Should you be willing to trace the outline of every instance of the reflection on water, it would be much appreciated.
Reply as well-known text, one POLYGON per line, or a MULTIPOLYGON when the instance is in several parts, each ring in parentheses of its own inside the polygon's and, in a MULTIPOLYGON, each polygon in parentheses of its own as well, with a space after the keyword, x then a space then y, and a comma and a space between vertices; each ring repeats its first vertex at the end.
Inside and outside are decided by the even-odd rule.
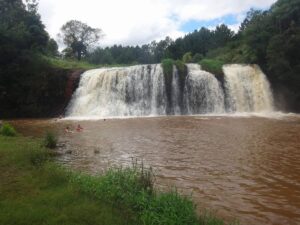
POLYGON ((132 158, 142 159, 146 164, 150 165, 155 169, 159 185, 174 185, 187 194, 192 193, 195 200, 199 207, 206 207, 216 210, 218 215, 229 220, 238 218, 242 224, 300 224, 300 118, 296 116, 291 116, 285 118, 273 119, 253 117, 245 118, 215 117, 171 117, 104 120, 94 121, 62 121, 56 122, 52 120, 18 120, 13 122, 17 129, 27 135, 42 135, 46 129, 55 129, 61 134, 60 141, 67 146, 63 151, 72 150, 72 154, 65 154, 59 159, 74 168, 93 173, 99 172, 112 165, 130 164, 132 158), (64 133, 64 128, 69 125, 75 128, 79 122, 84 129, 84 132, 64 133))

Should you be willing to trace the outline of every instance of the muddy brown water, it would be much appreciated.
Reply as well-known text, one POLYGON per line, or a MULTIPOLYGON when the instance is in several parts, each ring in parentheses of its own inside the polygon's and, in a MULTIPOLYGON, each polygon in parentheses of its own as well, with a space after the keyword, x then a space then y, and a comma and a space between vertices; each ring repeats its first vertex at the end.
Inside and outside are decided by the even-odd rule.
POLYGON ((300 224, 300 116, 295 115, 277 118, 243 117, 182 117, 133 118, 129 119, 112 119, 92 121, 44 120, 17 120, 11 121, 22 134, 30 136, 42 136, 46 130, 56 130, 60 135, 60 142, 65 146, 59 150, 64 152, 71 150, 72 154, 63 154, 58 160, 73 168, 94 174, 102 171, 113 165, 129 165, 133 159, 143 160, 146 165, 150 165, 154 168, 157 178, 157 183, 163 187, 175 186, 185 194, 191 194, 199 209, 208 208, 227 221, 238 219, 242 225, 261 224, 283 225, 288 224, 292 225, 300 224), (83 132, 64 133, 64 127, 69 126, 74 130, 78 123, 84 128, 83 132))

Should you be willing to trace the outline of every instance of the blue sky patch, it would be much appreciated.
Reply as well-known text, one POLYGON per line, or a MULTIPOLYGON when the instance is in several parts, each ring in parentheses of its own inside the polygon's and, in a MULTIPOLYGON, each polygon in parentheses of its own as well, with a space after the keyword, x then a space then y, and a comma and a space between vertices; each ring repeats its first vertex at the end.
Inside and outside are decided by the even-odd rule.
POLYGON ((192 32, 195 30, 197 30, 202 27, 213 27, 223 23, 227 25, 233 25, 239 23, 237 15, 228 15, 217 19, 209 20, 195 21, 197 20, 191 20, 183 24, 180 28, 181 31, 186 32, 192 32))

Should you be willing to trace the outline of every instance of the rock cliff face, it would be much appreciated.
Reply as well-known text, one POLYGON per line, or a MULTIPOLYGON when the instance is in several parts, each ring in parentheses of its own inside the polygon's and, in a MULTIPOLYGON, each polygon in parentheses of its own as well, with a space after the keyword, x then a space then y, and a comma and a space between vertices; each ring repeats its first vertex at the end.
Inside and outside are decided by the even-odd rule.
POLYGON ((50 68, 38 75, 28 77, 20 84, 15 85, 16 88, 11 88, 7 91, 1 94, 0 99, 0 118, 43 118, 59 116, 59 115, 64 114, 66 107, 78 85, 80 79, 80 75, 85 71, 81 70, 74 70, 55 68, 50 68))

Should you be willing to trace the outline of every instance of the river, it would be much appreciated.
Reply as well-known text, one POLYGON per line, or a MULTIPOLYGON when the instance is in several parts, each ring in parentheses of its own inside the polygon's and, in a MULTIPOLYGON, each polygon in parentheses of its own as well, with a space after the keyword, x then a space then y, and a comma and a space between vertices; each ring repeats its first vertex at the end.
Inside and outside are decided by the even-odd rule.
POLYGON ((175 186, 184 194, 191 194, 199 209, 208 208, 227 221, 238 219, 241 225, 262 224, 270 224, 274 225, 285 224, 293 225, 300 224, 300 115, 291 115, 289 116, 276 116, 271 118, 252 116, 231 117, 225 116, 171 116, 121 119, 91 120, 82 121, 68 120, 17 120, 11 121, 18 131, 27 136, 43 136, 46 130, 54 130, 60 134, 60 142, 65 146, 59 150, 70 153, 61 155, 58 160, 72 168, 93 174, 102 172, 109 167, 116 165, 129 165, 133 159, 143 160, 146 165, 152 166, 156 174, 158 186, 162 188, 175 186), (79 123, 84 128, 83 132, 64 133, 64 128, 69 125, 73 130, 79 123))

